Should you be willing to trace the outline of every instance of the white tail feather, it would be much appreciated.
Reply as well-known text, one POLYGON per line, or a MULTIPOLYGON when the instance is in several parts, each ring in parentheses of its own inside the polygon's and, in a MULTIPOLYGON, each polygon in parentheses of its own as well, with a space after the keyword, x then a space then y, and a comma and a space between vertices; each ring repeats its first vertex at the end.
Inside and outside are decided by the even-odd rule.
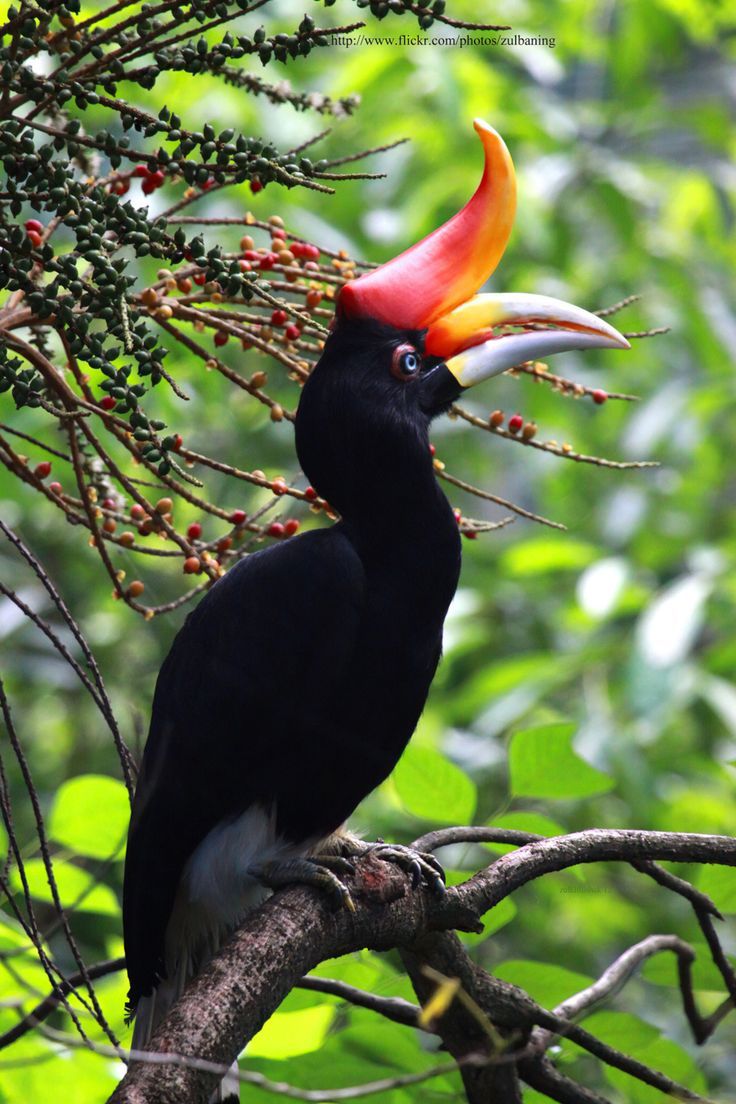
MULTIPOLYGON (((229 932, 269 894, 248 871, 261 863, 308 853, 313 848, 323 853, 339 852, 341 840, 356 838, 343 829, 315 847, 315 840, 299 845, 287 844, 275 834, 275 815, 253 805, 237 820, 218 824, 194 851, 187 864, 167 930, 166 955, 168 974, 150 995, 139 999, 135 1017, 132 1046, 135 1051, 149 1049, 150 1041, 165 1015, 182 994, 187 983, 216 952, 229 932)), ((222 1104, 239 1099, 238 1065, 235 1061, 208 1104, 222 1104)))

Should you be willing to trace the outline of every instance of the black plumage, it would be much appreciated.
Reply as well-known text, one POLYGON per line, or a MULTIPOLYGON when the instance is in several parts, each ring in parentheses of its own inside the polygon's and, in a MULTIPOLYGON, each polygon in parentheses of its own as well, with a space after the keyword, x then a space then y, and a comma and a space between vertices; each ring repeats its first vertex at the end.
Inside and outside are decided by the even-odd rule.
POLYGON ((124 918, 131 1006, 165 974, 165 933, 185 864, 199 843, 221 821, 234 820, 253 804, 275 810, 276 834, 296 843, 328 836, 391 771, 415 728, 440 657, 442 624, 457 583, 461 556, 457 522, 435 479, 428 437, 429 421, 458 389, 443 364, 421 371, 409 381, 391 374, 394 349, 407 344, 421 349, 421 336, 372 322, 336 328, 302 394, 296 421, 297 450, 303 469, 318 491, 340 512, 342 521, 327 530, 311 531, 248 556, 212 587, 178 634, 157 682, 151 726, 137 791, 126 862, 124 918))
POLYGON ((472 294, 495 267, 511 231, 516 200, 513 164, 501 138, 486 122, 474 122, 485 152, 485 171, 475 195, 457 215, 409 251, 341 288, 332 332, 301 396, 296 421, 296 446, 302 468, 316 489, 338 511, 341 520, 330 529, 309 532, 249 556, 215 584, 186 620, 160 672, 133 811, 125 870, 124 924, 131 1010, 137 1011, 135 1043, 145 1047, 157 1022, 191 976, 254 902, 253 888, 268 880, 266 865, 309 869, 304 857, 336 831, 366 795, 390 773, 415 729, 440 657, 443 622, 457 584, 460 562, 459 526, 435 478, 428 436, 429 425, 463 390, 526 360, 571 348, 626 348, 627 342, 609 323, 570 304, 539 295, 472 294))

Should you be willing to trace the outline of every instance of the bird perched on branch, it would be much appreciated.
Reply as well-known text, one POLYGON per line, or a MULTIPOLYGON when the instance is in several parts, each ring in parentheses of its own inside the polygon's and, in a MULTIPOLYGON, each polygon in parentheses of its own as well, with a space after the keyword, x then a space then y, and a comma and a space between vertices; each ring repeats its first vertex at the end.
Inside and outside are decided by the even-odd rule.
MULTIPOLYGON (((516 200, 514 169, 506 145, 490 125, 475 121, 486 159, 481 184, 466 206, 440 228, 396 258, 343 287, 322 356, 304 386, 296 418, 296 446, 302 468, 317 491, 339 512, 340 521, 329 529, 310 532, 247 557, 214 585, 183 625, 160 672, 133 811, 125 870, 124 929, 136 1047, 144 1047, 167 1008, 267 887, 298 881, 318 885, 349 906, 350 895, 339 876, 341 863, 371 846, 339 833, 361 800, 390 774, 418 723, 441 653, 443 622, 459 578, 460 543, 456 519, 435 478, 428 436, 430 423, 466 389, 522 362, 570 349, 628 347, 628 342, 604 320, 566 302, 531 294, 474 294, 496 267, 511 232, 516 200)), ((437 892, 443 887, 440 871, 429 857, 379 843, 377 856, 406 866, 437 892)))

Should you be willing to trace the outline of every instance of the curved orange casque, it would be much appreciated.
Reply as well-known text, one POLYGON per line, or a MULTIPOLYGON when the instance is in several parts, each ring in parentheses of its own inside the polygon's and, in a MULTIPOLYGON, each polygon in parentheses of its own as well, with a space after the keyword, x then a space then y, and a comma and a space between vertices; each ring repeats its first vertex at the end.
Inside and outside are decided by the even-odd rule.
POLYGON ((512 228, 516 206, 516 185, 513 164, 506 145, 498 133, 482 119, 475 119, 474 127, 482 141, 485 155, 484 173, 476 192, 459 212, 431 234, 379 268, 345 285, 339 295, 340 310, 347 318, 371 317, 400 328, 421 330, 472 296, 494 270, 504 251, 512 228))

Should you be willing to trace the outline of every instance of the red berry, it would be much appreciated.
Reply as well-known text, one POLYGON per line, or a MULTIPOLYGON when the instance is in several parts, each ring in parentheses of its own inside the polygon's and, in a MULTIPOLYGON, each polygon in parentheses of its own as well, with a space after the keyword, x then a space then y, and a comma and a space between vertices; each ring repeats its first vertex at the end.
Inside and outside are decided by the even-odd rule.
POLYGON ((283 478, 277 478, 271 482, 271 490, 276 495, 283 495, 287 489, 287 484, 283 478))
POLYGON ((142 505, 138 503, 134 503, 131 507, 130 511, 130 515, 132 519, 137 520, 143 519, 146 515, 146 511, 142 505))
POLYGON ((113 499, 108 497, 104 499, 100 504, 103 509, 113 510, 117 508, 117 502, 113 499))
POLYGON ((216 547, 218 552, 221 553, 228 551, 232 546, 233 541, 231 537, 225 537, 220 539, 217 543, 216 547))
POLYGON ((226 332, 222 331, 217 331, 214 336, 214 344, 217 346, 223 346, 227 343, 229 336, 226 332))
POLYGON ((252 270, 251 262, 245 259, 241 259, 238 263, 239 265, 240 271, 244 272, 252 270))
POLYGON ((268 526, 267 533, 269 536, 279 538, 284 536, 285 532, 285 527, 282 523, 274 522, 268 526))
POLYGON ((291 323, 285 327, 285 335, 288 340, 293 341, 298 339, 301 335, 301 331, 298 325, 291 323))
POLYGON ((187 530, 187 537, 191 540, 195 540, 201 537, 202 531, 201 523, 195 522, 190 524, 187 530))
POLYGON ((275 326, 282 326, 288 321, 288 315, 283 309, 277 309, 273 311, 271 318, 271 324, 275 326))
POLYGON ((154 188, 158 188, 162 186, 165 180, 165 174, 161 170, 157 170, 150 175, 150 180, 153 182, 154 188))
POLYGON ((270 232, 272 239, 276 239, 285 240, 286 236, 286 233, 284 229, 280 227, 272 227, 270 232))
POLYGON ((114 195, 125 195, 129 190, 130 184, 128 179, 121 179, 114 182, 111 189, 114 195))
POLYGON ((49 491, 56 495, 61 494, 62 490, 62 485, 58 482, 51 482, 48 487, 49 491))
POLYGON ((597 389, 591 392, 591 396, 594 402, 600 405, 606 402, 608 397, 607 392, 601 389, 597 389))
POLYGON ((203 272, 198 272, 193 275, 192 279, 196 285, 201 286, 205 284, 206 280, 206 274, 203 272))
POLYGON ((524 421, 521 415, 517 413, 510 418, 508 424, 509 431, 513 434, 517 433, 523 428, 524 421))
POLYGON ((237 526, 242 524, 247 520, 247 515, 245 511, 239 509, 232 512, 229 519, 231 523, 237 526))
POLYGON ((183 566, 184 573, 191 574, 198 574, 201 570, 201 563, 198 557, 192 556, 185 559, 183 566))
POLYGON ((253 194, 256 194, 262 190, 264 186, 258 177, 254 176, 250 182, 250 189, 253 194))
POLYGON ((305 490, 304 494, 306 499, 310 501, 314 501, 318 497, 316 490, 312 486, 308 486, 305 490))
POLYGON ((43 461, 35 466, 34 473, 38 478, 43 479, 47 478, 51 471, 52 465, 50 461, 43 461))
POLYGON ((115 398, 110 395, 104 395, 99 401, 99 406, 104 410, 108 411, 112 410, 116 406, 116 402, 115 398))
POLYGON ((436 448, 435 448, 434 444, 430 443, 429 447, 429 451, 431 456, 435 456, 436 452, 436 448))
POLYGON ((39 220, 35 219, 29 219, 24 223, 26 231, 32 231, 41 232, 43 229, 43 224, 39 220))
POLYGON ((300 522, 296 519, 288 519, 284 526, 285 534, 287 537, 292 536, 299 530, 300 522))
POLYGON ((277 259, 277 255, 270 252, 265 254, 259 255, 260 258, 258 264, 258 268, 262 270, 271 270, 277 259))
POLYGON ((179 451, 183 443, 183 439, 181 434, 174 434, 174 440, 173 447, 174 451, 179 451))
POLYGON ((207 191, 211 189, 215 185, 216 181, 215 181, 214 177, 209 177, 201 186, 201 191, 207 191))
POLYGON ((263 256, 257 250, 253 249, 246 249, 243 254, 244 259, 251 261, 255 261, 259 260, 263 256))
POLYGON ((463 532, 463 536, 467 539, 472 540, 477 539, 478 534, 477 531, 471 530, 467 530, 463 532))
POLYGON ((132 174, 137 177, 144 177, 142 178, 149 177, 150 171, 147 165, 141 163, 136 166, 132 174))
POLYGON ((41 235, 38 231, 34 230, 28 230, 27 233, 27 237, 33 246, 39 247, 43 244, 43 240, 41 235))
POLYGON ((293 255, 298 258, 304 255, 304 250, 305 246, 303 242, 295 241, 290 243, 289 248, 293 255))
POLYGON ((149 195, 153 193, 156 189, 156 185, 153 181, 153 178, 149 176, 144 179, 142 185, 142 191, 144 195, 149 195))

